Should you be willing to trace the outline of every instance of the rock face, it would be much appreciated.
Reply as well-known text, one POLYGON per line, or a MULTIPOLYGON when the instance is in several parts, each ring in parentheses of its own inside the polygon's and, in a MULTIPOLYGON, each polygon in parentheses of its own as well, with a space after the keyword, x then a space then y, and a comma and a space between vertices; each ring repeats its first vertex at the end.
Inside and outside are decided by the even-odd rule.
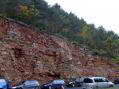
POLYGON ((31 79, 35 79, 42 83, 51 79, 59 78, 67 78, 81 76, 104 76, 110 78, 112 78, 119 77, 118 65, 117 65, 98 57, 99 56, 93 56, 89 54, 86 54, 85 50, 81 48, 77 45, 69 43, 64 39, 54 36, 50 36, 44 33, 38 33, 28 26, 20 22, 16 22, 16 21, 4 18, 0 18, 0 76, 9 79, 14 84, 22 80, 31 79))

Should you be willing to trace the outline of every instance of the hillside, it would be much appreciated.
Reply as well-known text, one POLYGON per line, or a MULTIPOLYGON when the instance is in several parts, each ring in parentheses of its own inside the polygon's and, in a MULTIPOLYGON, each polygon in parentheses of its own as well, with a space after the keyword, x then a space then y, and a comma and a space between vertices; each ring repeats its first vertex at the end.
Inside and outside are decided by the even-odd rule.
POLYGON ((51 79, 60 78, 64 78, 64 79, 72 77, 83 76, 104 76, 111 79, 117 77, 119 77, 118 65, 117 64, 113 64, 109 61, 104 60, 104 59, 97 56, 93 56, 87 53, 86 49, 82 48, 78 45, 74 44, 72 44, 65 39, 60 38, 52 35, 49 35, 45 33, 38 33, 33 30, 36 28, 31 28, 31 27, 21 22, 17 22, 17 21, 1 17, 0 20, 0 76, 9 79, 14 84, 22 80, 31 79, 36 79, 43 83, 43 82, 47 81, 51 79))
POLYGON ((0 16, 2 16, 14 19, 20 21, 21 21, 34 27, 35 27, 39 28, 36 30, 39 32, 44 32, 51 35, 63 36, 64 37, 69 41, 78 45, 82 45, 85 46, 91 51, 95 54, 102 57, 109 57, 107 58, 112 59, 116 62, 118 62, 119 60, 119 36, 115 33, 111 31, 106 31, 106 29, 102 26, 96 28, 94 24, 87 24, 87 23, 83 18, 79 17, 78 17, 72 13, 68 13, 65 11, 57 4, 53 6, 49 6, 47 2, 43 0, 1 0, 0 5, 0 16))

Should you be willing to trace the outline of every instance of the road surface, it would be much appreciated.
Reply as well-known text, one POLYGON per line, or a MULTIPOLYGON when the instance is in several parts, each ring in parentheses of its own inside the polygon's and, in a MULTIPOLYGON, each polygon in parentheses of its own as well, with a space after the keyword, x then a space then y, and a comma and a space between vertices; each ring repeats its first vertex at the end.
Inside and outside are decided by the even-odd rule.
MULTIPOLYGON (((110 88, 96 88, 99 89, 119 89, 119 85, 115 85, 114 87, 110 88)), ((83 89, 80 87, 76 87, 74 88, 64 88, 67 89, 83 89)))

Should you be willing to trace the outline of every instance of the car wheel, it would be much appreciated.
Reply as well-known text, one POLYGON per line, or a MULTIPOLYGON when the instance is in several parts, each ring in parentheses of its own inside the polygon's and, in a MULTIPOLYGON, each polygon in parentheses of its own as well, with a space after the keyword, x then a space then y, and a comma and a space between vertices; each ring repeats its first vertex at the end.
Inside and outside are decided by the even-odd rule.
POLYGON ((109 89, 111 87, 114 87, 114 85, 109 85, 109 89))

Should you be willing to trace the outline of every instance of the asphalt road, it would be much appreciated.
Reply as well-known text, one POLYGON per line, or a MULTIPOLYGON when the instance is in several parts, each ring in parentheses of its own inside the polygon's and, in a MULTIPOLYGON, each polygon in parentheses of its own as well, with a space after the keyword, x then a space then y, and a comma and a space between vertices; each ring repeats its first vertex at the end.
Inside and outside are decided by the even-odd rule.
MULTIPOLYGON (((99 89, 119 89, 119 85, 115 85, 114 87, 110 88, 96 88, 99 89)), ((83 89, 80 87, 75 87, 73 88, 64 88, 67 89, 83 89)))
POLYGON ((64 88, 67 89, 82 89, 79 87, 75 88, 64 88))

